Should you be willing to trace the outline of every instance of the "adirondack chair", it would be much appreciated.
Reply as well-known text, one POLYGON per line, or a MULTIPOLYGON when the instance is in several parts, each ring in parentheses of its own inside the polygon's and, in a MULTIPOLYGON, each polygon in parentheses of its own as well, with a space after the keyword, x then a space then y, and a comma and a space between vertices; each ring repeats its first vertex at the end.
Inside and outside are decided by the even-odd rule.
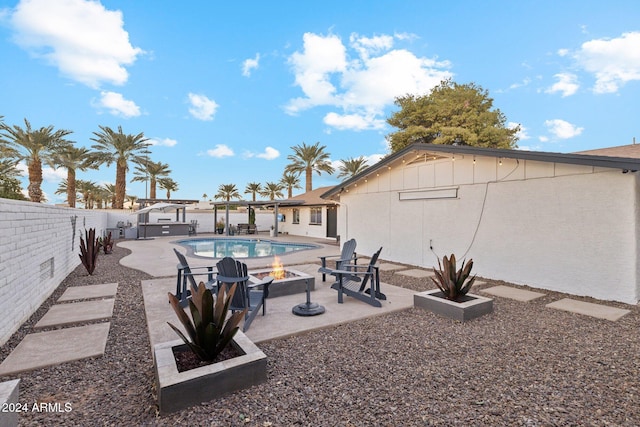
POLYGON ((386 300, 386 295, 380 291, 380 287, 379 270, 376 264, 382 248, 382 247, 372 256, 368 265, 342 264, 340 270, 333 270, 330 274, 335 275, 337 280, 330 288, 338 290, 338 303, 343 303, 343 294, 347 295, 362 301, 375 307, 382 307, 380 300, 386 300))
POLYGON ((187 300, 190 295, 190 285, 197 289, 198 285, 195 279, 196 276, 206 276, 207 278, 206 282, 202 280, 207 288, 215 292, 216 282, 214 276, 215 272, 213 266, 203 267, 190 267, 184 255, 176 249, 174 247, 174 251, 179 261, 177 267, 178 271, 175 296, 179 300, 182 307, 186 307, 188 303, 187 300), (194 271, 195 270, 201 270, 206 268, 206 271, 194 271))
POLYGON ((341 254, 336 256, 326 256, 320 257, 321 261, 321 266, 318 271, 318 272, 322 273, 322 282, 326 281, 326 274, 332 274, 331 272, 335 270, 342 270, 341 265, 344 263, 349 263, 353 261, 354 264, 357 264, 357 254, 355 253, 356 243, 356 239, 350 239, 344 243, 341 254), (338 258, 335 262, 335 268, 330 268, 327 264, 327 258, 332 258, 337 256, 338 258))
POLYGON ((218 272, 217 278, 218 288, 223 282, 230 286, 234 283, 238 283, 237 287, 230 305, 230 310, 234 311, 248 309, 244 319, 243 332, 247 331, 262 306, 263 317, 266 312, 266 299, 269 293, 269 286, 274 279, 273 277, 269 276, 258 283, 249 283, 249 276, 247 270, 247 265, 230 257, 225 257, 216 264, 218 272))

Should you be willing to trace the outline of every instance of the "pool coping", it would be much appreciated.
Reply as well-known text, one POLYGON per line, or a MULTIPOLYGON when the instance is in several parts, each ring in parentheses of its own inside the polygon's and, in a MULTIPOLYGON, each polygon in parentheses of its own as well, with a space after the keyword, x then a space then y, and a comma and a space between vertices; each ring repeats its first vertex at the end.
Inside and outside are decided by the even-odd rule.
POLYGON ((282 241, 266 238, 267 239, 257 238, 246 238, 235 236, 199 237, 195 236, 190 238, 184 238, 168 242, 177 245, 185 249, 188 256, 200 259, 207 259, 212 260, 221 258, 217 257, 204 256, 196 254, 191 246, 180 243, 184 241, 201 240, 233 240, 254 241, 274 243, 281 245, 307 246, 306 248, 279 254, 273 254, 261 256, 249 257, 240 257, 236 256, 232 257, 242 260, 251 259, 265 259, 272 258, 275 256, 280 256, 311 250, 319 249, 323 246, 311 243, 302 243, 282 241))

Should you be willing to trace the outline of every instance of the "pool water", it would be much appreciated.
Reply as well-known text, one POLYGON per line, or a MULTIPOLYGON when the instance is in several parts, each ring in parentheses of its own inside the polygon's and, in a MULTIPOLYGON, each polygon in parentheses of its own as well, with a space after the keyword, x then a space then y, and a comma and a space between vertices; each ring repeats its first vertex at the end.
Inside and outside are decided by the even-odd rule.
POLYGON ((175 242, 187 248, 193 255, 211 258, 223 258, 228 256, 235 258, 247 258, 266 257, 299 251, 318 248, 319 246, 308 244, 281 242, 259 239, 238 239, 216 238, 202 238, 196 239, 182 240, 175 242))

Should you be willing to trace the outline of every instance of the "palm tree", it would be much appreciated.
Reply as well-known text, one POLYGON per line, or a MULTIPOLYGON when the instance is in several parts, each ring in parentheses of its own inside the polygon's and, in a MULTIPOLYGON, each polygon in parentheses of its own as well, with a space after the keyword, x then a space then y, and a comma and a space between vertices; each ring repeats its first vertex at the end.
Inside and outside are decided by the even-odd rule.
POLYGON ((94 196, 98 187, 96 183, 92 181, 82 180, 78 179, 76 182, 76 189, 80 192, 81 196, 82 203, 84 204, 85 209, 89 209, 93 208, 94 196))
POLYGON ((126 198, 130 203, 130 209, 133 210, 134 205, 136 202, 138 198, 137 196, 133 195, 127 195, 126 198))
POLYGON ((145 159, 135 167, 135 177, 130 181, 135 182, 144 182, 149 181, 149 199, 156 199, 156 187, 158 178, 167 177, 171 172, 169 165, 161 162, 155 162, 145 159))
POLYGON ((7 146, 15 152, 18 160, 23 160, 27 163, 29 178, 28 193, 31 201, 40 203, 43 199, 41 187, 42 179, 42 163, 48 161, 51 155, 73 144, 64 138, 73 132, 63 129, 55 131, 52 125, 35 130, 32 130, 31 125, 27 119, 24 119, 25 123, 24 129, 16 125, 12 127, 0 122, 0 141, 0 145, 7 146))
POLYGON ((21 171, 16 168, 17 160, 11 159, 0 159, 0 198, 4 198, 20 200, 27 200, 22 193, 21 184, 19 178, 22 174, 21 171))
POLYGON ((103 188, 107 191, 111 205, 112 209, 113 208, 115 207, 116 193, 116 189, 115 184, 108 183, 104 183, 106 184, 103 184, 103 188))
POLYGON ((173 179, 166 177, 158 179, 158 183, 160 188, 166 190, 167 198, 168 199, 170 199, 171 193, 172 192, 174 192, 178 190, 178 184, 173 179))
POLYGON ((323 171, 331 175, 334 170, 329 161, 329 154, 325 152, 326 146, 320 146, 319 142, 313 145, 307 146, 303 141, 302 146, 297 146, 291 147, 295 153, 287 157, 292 163, 285 167, 285 173, 296 173, 298 174, 305 173, 305 191, 308 192, 312 190, 312 174, 315 170, 319 176, 323 171))
POLYGON ((148 147, 147 140, 142 132, 136 135, 128 135, 123 133, 120 125, 116 133, 111 128, 104 126, 99 126, 102 132, 94 132, 95 138, 90 139, 98 144, 92 146, 98 153, 99 161, 109 166, 115 162, 116 164, 116 202, 114 207, 121 210, 123 207, 126 185, 126 174, 130 160, 140 164, 145 160, 141 155, 148 154, 148 147))
POLYGON ((260 193, 262 189, 261 184, 253 182, 251 182, 246 185, 244 193, 246 194, 249 193, 252 195, 252 201, 256 201, 256 194, 260 194, 260 193))
POLYGON ((279 183, 267 182, 264 187, 263 192, 262 190, 261 195, 269 198, 269 200, 273 200, 282 198, 283 196, 282 190, 285 189, 283 185, 279 183))
POLYGON ((338 178, 346 177, 350 178, 358 174, 364 170, 368 167, 367 160, 362 156, 356 158, 349 158, 345 160, 340 160, 341 164, 338 168, 340 172, 338 178))
POLYGON ((285 173, 279 182, 283 187, 287 189, 288 198, 292 198, 292 189, 301 189, 299 174, 285 173))
POLYGON ((208 196, 205 192, 202 197, 204 201, 206 201, 208 196))
POLYGON ((97 156, 87 148, 83 147, 68 146, 52 154, 48 160, 47 164, 53 168, 62 167, 67 169, 66 189, 67 191, 67 204, 74 209, 76 201, 76 170, 84 171, 88 169, 97 169, 99 164, 97 156))
POLYGON ((235 184, 221 184, 218 189, 218 193, 213 197, 216 199, 226 200, 227 202, 231 200, 231 198, 238 199, 242 199, 242 197, 238 191, 235 184))

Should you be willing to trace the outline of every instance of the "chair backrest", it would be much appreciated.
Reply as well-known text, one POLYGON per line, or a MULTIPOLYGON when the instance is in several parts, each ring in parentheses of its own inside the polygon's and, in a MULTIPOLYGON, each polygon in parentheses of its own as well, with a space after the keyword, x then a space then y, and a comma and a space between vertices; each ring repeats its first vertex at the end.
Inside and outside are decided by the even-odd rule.
POLYGON ((176 249, 174 247, 174 252, 179 260, 179 264, 178 268, 183 270, 183 274, 189 281, 192 286, 197 290, 198 286, 192 274, 192 272, 184 255, 176 249))
MULTIPOLYGON (((216 264, 219 275, 227 277, 240 278, 247 277, 247 265, 230 257, 225 257, 216 264)), ((230 309, 235 310, 247 308, 249 307, 248 280, 238 281, 240 282, 227 283, 227 290, 231 287, 233 283, 238 283, 232 301, 230 305, 230 309)))
POLYGON ((355 252, 356 244, 356 240, 354 239, 350 239, 344 243, 341 254, 341 259, 351 259, 353 256, 355 252))
MULTIPOLYGON (((372 270, 375 265, 376 264, 382 249, 382 246, 377 252, 373 254, 370 260, 367 271, 372 273, 372 270)), ((366 288, 366 285, 369 279, 373 275, 366 275, 363 280, 362 284, 360 288, 362 290, 366 288)))

